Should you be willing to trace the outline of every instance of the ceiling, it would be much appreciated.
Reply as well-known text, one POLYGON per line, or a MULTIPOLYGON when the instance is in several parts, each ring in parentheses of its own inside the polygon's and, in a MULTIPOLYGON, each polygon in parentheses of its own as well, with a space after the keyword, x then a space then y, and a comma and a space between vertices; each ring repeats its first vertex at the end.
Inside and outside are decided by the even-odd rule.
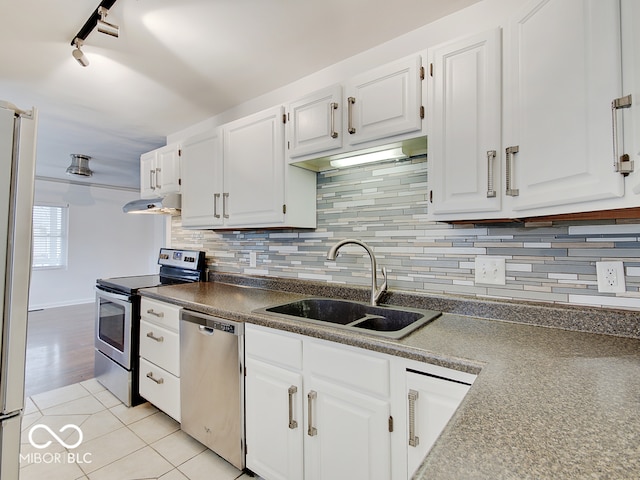
POLYGON ((88 36, 82 49, 91 64, 84 69, 73 59, 71 41, 99 4, 101 0, 0 0, 3 22, 0 31, 0 100, 6 100, 25 110, 35 105, 39 111, 36 175, 44 177, 139 189, 139 155, 165 144, 166 136, 228 109, 233 106, 275 89, 474 3, 479 0, 117 0, 106 20, 120 26, 120 37, 116 38, 94 31, 88 36), (95 174, 89 178, 64 175, 73 153, 91 156, 90 166, 95 174))

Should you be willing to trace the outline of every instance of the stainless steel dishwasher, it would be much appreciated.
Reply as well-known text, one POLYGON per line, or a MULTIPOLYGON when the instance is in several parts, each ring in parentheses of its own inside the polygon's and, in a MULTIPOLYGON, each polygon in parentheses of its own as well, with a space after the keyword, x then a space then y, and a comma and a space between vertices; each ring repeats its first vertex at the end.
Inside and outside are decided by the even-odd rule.
POLYGON ((187 310, 182 310, 180 326, 180 359, 181 429, 241 470, 245 467, 244 440, 244 383, 243 373, 244 351, 244 324, 210 316, 187 310))

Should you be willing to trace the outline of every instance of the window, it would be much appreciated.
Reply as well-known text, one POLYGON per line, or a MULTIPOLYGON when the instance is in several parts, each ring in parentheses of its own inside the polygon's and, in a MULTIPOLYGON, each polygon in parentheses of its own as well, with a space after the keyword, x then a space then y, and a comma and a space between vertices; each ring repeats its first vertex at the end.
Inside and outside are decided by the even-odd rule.
POLYGON ((68 206, 34 205, 33 212, 33 244, 32 269, 38 269, 65 268, 67 260, 67 228, 68 206))

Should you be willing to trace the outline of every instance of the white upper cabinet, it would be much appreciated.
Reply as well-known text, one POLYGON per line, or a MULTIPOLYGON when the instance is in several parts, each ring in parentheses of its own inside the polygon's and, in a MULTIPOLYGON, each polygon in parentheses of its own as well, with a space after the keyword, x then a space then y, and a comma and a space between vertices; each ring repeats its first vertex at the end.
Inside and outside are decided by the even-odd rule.
POLYGON ((370 141, 402 134, 420 131, 422 127, 421 102, 421 56, 416 56, 388 64, 362 74, 349 80, 346 85, 346 107, 343 111, 348 136, 346 141, 351 145, 357 145, 370 141))
POLYGON ((342 140, 344 136, 342 130, 342 118, 340 105, 342 104, 342 88, 339 84, 322 90, 290 103, 287 109, 288 131, 288 148, 290 157, 298 157, 302 155, 335 149, 342 147, 342 140))
POLYGON ((180 192, 181 183, 180 170, 180 147, 175 144, 171 144, 141 155, 140 161, 141 181, 141 198, 146 198, 161 197, 169 193, 175 193, 180 192))
POLYGON ((329 163, 314 162, 312 160, 336 154, 344 155, 357 150, 373 148, 390 143, 407 140, 424 135, 424 127, 422 102, 423 74, 420 55, 413 55, 355 76, 341 84, 322 89, 290 103, 287 107, 287 116, 289 123, 287 131, 287 154, 291 162, 314 170, 322 170, 329 163))
POLYGON ((640 3, 636 0, 621 0, 622 33, 623 77, 623 95, 631 95, 632 106, 625 108, 618 114, 618 118, 622 118, 624 126, 624 147, 620 149, 619 155, 628 155, 630 161, 634 162, 635 168, 628 178, 629 186, 636 204, 640 189, 640 28, 640 3))
POLYGON ((506 23, 502 48, 504 65, 501 73, 498 31, 488 32, 429 49, 429 60, 433 65, 433 77, 429 77, 429 217, 436 220, 463 220, 530 217, 629 207, 625 191, 625 178, 614 165, 611 103, 622 95, 620 5, 618 0, 531 0, 506 23), (496 126, 502 124, 502 141, 496 126), (502 78, 502 92, 499 96, 500 74, 502 78))
POLYGON ((545 213, 544 207, 567 205, 566 212, 579 211, 583 202, 624 196, 624 178, 613 169, 612 149, 611 101, 621 96, 620 14, 618 0, 538 0, 529 3, 509 25, 510 32, 506 42, 505 121, 505 149, 517 150, 506 161, 507 179, 506 194, 513 197, 512 208, 516 216, 545 213))
POLYGON ((224 178, 223 211, 226 225, 237 226, 251 224, 276 225, 284 223, 284 123, 283 116, 285 110, 281 107, 277 107, 238 120, 223 126, 224 144, 224 178))
POLYGON ((190 138, 183 142, 181 159, 182 163, 182 226, 186 228, 211 228, 223 224, 222 210, 223 172, 223 162, 222 137, 220 129, 215 130, 190 138))
POLYGON ((432 199, 429 210, 432 215, 454 213, 500 212, 502 206, 500 190, 501 168, 500 162, 501 138, 501 32, 499 28, 429 49, 428 58, 430 76, 428 96, 429 177, 434 180, 430 184, 432 199))

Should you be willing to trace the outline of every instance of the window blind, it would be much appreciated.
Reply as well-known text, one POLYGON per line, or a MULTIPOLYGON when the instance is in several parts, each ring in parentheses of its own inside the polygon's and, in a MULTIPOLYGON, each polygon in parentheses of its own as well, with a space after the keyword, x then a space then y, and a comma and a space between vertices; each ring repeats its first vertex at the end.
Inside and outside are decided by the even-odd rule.
POLYGON ((61 268, 66 267, 67 239, 67 215, 68 207, 35 205, 33 209, 33 247, 32 266, 34 269, 43 268, 61 268))

